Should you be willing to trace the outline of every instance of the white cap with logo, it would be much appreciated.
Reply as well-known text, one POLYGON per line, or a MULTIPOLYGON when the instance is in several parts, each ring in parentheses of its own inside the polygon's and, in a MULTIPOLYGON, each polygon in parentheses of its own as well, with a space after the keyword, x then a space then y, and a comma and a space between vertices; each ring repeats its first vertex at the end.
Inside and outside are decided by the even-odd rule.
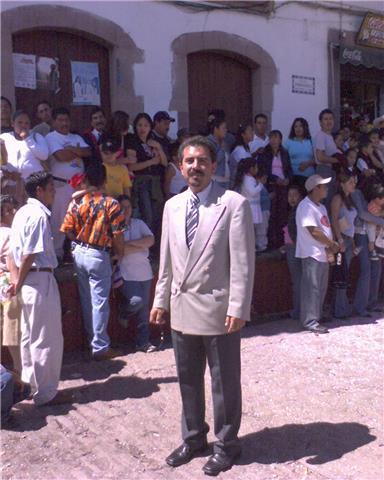
POLYGON ((307 191, 307 192, 311 192, 316 186, 329 183, 332 179, 332 177, 324 178, 317 174, 316 174, 309 176, 305 183, 305 187, 307 191))

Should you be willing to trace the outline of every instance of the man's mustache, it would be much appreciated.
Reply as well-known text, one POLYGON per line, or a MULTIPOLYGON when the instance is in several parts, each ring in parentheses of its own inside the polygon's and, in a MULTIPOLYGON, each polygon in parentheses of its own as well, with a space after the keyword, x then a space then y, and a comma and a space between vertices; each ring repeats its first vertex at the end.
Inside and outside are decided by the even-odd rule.
POLYGON ((199 175, 204 175, 204 172, 200 170, 192 169, 188 171, 188 176, 199 175))

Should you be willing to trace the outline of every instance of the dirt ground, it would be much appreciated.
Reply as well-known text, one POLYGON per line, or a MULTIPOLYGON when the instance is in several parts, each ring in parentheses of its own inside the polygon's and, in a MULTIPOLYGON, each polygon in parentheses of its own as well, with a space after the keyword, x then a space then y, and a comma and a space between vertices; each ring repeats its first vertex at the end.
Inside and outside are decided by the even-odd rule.
MULTIPOLYGON (((383 314, 376 314, 372 319, 353 319, 347 322, 330 323, 330 334, 317 336, 300 330, 293 320, 278 320, 245 328, 242 341, 243 381, 243 419, 240 433, 243 449, 242 457, 231 470, 220 475, 223 479, 282 480, 382 480, 383 476, 383 314)), ((107 362, 91 362, 81 352, 66 357, 63 369, 61 388, 74 388, 75 399, 74 405, 36 408, 30 400, 19 404, 8 426, 2 432, 2 479, 70 480, 103 479, 123 480, 192 479, 206 478, 201 470, 207 458, 196 458, 187 465, 172 470, 163 460, 180 442, 180 402, 172 348, 168 345, 163 350, 150 354, 126 352, 123 357, 107 362)), ((207 420, 212 424, 209 376, 207 372, 207 420)), ((208 440, 213 441, 214 437, 211 431, 208 440)))

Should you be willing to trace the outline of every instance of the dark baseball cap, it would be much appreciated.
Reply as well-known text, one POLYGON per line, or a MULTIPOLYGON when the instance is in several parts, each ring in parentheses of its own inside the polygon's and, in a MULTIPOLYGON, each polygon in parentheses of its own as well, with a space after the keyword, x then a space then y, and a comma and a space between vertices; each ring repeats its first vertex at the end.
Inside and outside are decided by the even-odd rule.
POLYGON ((163 120, 168 120, 171 122, 175 122, 175 118, 170 117, 170 115, 165 111, 158 111, 154 116, 153 120, 155 121, 153 122, 159 122, 163 120))
POLYGON ((110 152, 114 153, 118 151, 119 150, 119 146, 117 142, 113 139, 107 139, 101 143, 101 151, 104 152, 110 152))

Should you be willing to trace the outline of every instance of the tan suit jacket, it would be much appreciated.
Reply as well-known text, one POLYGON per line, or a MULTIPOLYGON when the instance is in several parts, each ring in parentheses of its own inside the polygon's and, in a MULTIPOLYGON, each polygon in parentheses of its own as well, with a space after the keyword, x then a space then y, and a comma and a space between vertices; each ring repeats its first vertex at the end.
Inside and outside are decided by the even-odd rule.
POLYGON ((193 243, 189 251, 186 241, 186 209, 190 192, 186 191, 168 200, 165 205, 163 219, 159 275, 153 306, 170 311, 172 329, 188 334, 203 335, 218 335, 226 333, 225 320, 227 315, 237 317, 246 321, 250 321, 250 310, 253 288, 255 257, 255 247, 254 230, 250 206, 247 200, 237 193, 224 189, 214 182, 202 213, 193 243))

